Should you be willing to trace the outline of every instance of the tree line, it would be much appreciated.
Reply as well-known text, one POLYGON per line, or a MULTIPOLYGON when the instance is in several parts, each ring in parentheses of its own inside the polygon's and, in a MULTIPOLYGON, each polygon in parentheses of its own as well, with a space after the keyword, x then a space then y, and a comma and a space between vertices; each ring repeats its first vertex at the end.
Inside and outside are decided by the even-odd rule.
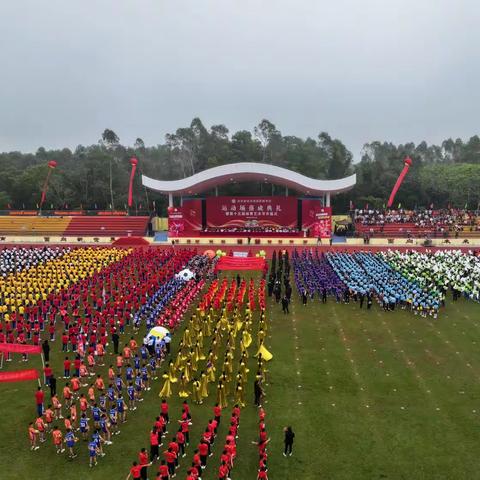
MULTIPOLYGON (((406 208, 423 207, 448 207, 477 209, 480 201, 480 138, 476 135, 466 141, 447 139, 440 145, 429 145, 425 142, 396 145, 392 143, 375 141, 365 144, 360 161, 353 165, 353 155, 340 140, 323 131, 315 137, 302 138, 285 135, 271 122, 263 119, 252 131, 242 130, 231 133, 225 125, 214 125, 208 128, 196 117, 188 127, 178 128, 175 133, 167 134, 163 143, 148 147, 139 136, 133 146, 124 145, 113 129, 105 129, 96 143, 88 146, 79 145, 76 149, 47 150, 41 146, 34 154, 17 152, 0 153, 0 209, 33 209, 37 207, 50 160, 55 160, 58 166, 51 177, 46 204, 46 208, 89 209, 122 209, 126 208, 131 156, 138 157, 138 172, 156 178, 168 180, 182 178, 211 167, 238 162, 260 162, 274 164, 317 179, 337 179, 357 172, 357 184, 354 190, 335 197, 333 204, 335 213, 345 213, 352 202, 355 207, 362 208, 366 205, 382 209, 403 166, 403 160, 407 155, 412 158, 413 164, 394 202, 406 208)), ((135 210, 155 210, 161 215, 165 215, 167 202, 165 196, 144 189, 138 174, 135 179, 134 196, 135 210)), ((219 193, 225 195, 252 195, 281 194, 285 191, 281 186, 259 183, 231 184, 219 187, 219 193)))

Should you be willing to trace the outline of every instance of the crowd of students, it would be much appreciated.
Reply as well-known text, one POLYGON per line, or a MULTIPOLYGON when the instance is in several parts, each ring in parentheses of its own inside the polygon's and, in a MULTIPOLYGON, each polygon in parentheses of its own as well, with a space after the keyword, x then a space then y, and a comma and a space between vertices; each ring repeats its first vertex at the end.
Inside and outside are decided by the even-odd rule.
POLYGON ((356 209, 354 212, 354 220, 364 225, 382 225, 390 223, 412 223, 420 227, 424 227, 445 226, 451 228, 458 226, 471 226, 478 225, 478 212, 464 209, 454 209, 450 208, 446 209, 417 209, 413 210, 403 209, 372 209, 367 208, 363 209, 356 209))
MULTIPOLYGON (((192 250, 181 250, 177 252, 148 249, 123 255, 116 262, 104 268, 93 269, 91 276, 80 282, 72 284, 67 291, 61 290, 37 302, 31 310, 18 315, 14 312, 7 326, 17 333, 24 322, 38 322, 38 331, 47 330, 51 341, 55 340, 55 329, 61 327, 64 333, 60 335, 62 350, 68 354, 73 352, 73 360, 69 355, 65 356, 63 376, 66 382, 60 398, 55 391, 51 391, 51 403, 44 409, 44 393, 40 387, 36 393, 37 419, 29 425, 29 436, 32 450, 37 450, 45 438, 46 433, 51 433, 57 453, 63 453, 67 448, 70 459, 76 457, 74 446, 80 437, 87 442, 91 467, 96 465, 98 457, 106 455, 103 447, 112 443, 112 436, 120 433, 119 427, 126 419, 127 412, 136 410, 138 402, 143 401, 142 393, 151 389, 150 380, 157 378, 156 372, 164 357, 168 344, 159 343, 159 348, 149 349, 144 345, 139 346, 132 336, 119 352, 119 338, 126 333, 125 327, 130 325, 136 311, 166 285, 174 287, 174 295, 166 295, 180 312, 172 313, 173 320, 162 312, 162 322, 172 327, 178 326, 180 315, 194 299, 200 288, 190 282, 183 282, 183 288, 168 282, 177 272, 188 265, 199 273, 205 266, 205 260, 196 258, 192 250), (110 337, 116 360, 109 366, 107 382, 96 371, 96 366, 103 366, 107 342, 110 337), (42 320, 46 317, 55 328, 51 333, 42 320), (63 423, 65 434, 57 425, 63 423), (45 310, 44 318, 41 314, 43 306, 45 310)), ((54 376, 48 362, 45 366, 45 379, 48 386, 54 376)), ((150 315, 148 310, 143 312, 132 327, 137 327, 150 315)))
POLYGON ((446 296, 450 290, 454 301, 461 296, 476 301, 480 301, 480 258, 473 253, 456 250, 429 252, 408 251, 402 252, 391 250, 375 253, 358 251, 349 253, 345 252, 336 252, 320 253, 316 251, 293 252, 294 277, 297 289, 304 303, 318 295, 324 304, 329 296, 334 296, 337 302, 349 303, 351 299, 359 302, 361 309, 365 303, 368 310, 376 300, 385 311, 394 310, 396 306, 410 310, 415 314, 436 318, 441 307, 445 305, 446 296))
MULTIPOLYGON (((31 253, 25 268, 0 277, 0 294, 4 309, 0 313, 0 342, 42 344, 47 362, 44 368, 45 386, 50 388, 50 400, 46 400, 44 389, 40 387, 35 394, 37 415, 27 428, 31 448, 35 452, 50 437, 56 452, 74 459, 78 454, 79 442, 85 443, 91 468, 108 452, 108 447, 120 433, 121 425, 143 400, 143 395, 157 378, 169 344, 161 342, 159 348, 151 349, 137 343, 131 333, 160 324, 175 330, 189 306, 204 286, 203 277, 212 275, 212 261, 189 250, 162 250, 150 248, 138 250, 107 248, 56 249, 41 255, 31 253), (54 371, 49 359, 50 344, 64 353, 63 372, 54 371), (177 279, 174 274, 186 267, 195 272, 195 279, 188 282, 177 279), (61 384, 57 393, 57 378, 61 384), (113 361, 106 360, 113 354, 113 361)), ((264 345, 267 331, 265 312, 265 280, 258 284, 238 278, 230 280, 214 280, 186 326, 177 354, 169 364, 160 395, 166 399, 172 394, 171 387, 178 383, 178 395, 200 404, 209 396, 209 384, 216 383, 215 418, 210 421, 194 456, 188 479, 199 478, 206 463, 205 444, 211 449, 222 409, 231 401, 234 405, 219 469, 220 478, 228 479, 236 453, 236 441, 241 407, 247 404, 245 394, 249 370, 247 365, 253 338, 253 311, 260 311, 256 336, 257 367, 255 379, 260 385, 265 379, 265 362, 270 354, 264 345), (235 358, 239 369, 233 369, 235 358)), ((150 455, 143 449, 132 473, 143 475, 147 466, 158 460, 157 450, 166 431, 158 418, 150 434, 150 455)), ((188 421, 183 418, 175 437, 181 454, 188 443, 188 421)), ((170 467, 168 475, 159 478, 172 478, 176 473, 170 467)), ((166 452, 163 461, 168 470, 169 457, 166 452)), ((165 472, 160 463, 159 474, 165 472)))

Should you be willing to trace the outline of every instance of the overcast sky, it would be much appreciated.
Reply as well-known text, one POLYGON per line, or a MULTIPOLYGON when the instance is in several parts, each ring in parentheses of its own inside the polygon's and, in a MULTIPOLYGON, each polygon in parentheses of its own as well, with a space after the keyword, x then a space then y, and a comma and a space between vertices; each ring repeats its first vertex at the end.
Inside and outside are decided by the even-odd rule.
POLYGON ((117 132, 123 144, 132 144, 138 135, 149 145, 164 142, 164 134, 186 125, 198 115, 207 126, 223 123, 232 131, 252 128, 264 117, 274 122, 284 135, 313 136, 324 130, 344 141, 358 159, 363 143, 374 140, 439 142, 448 137, 468 138, 480 131, 480 2, 476 0, 50 0, 0 0, 0 151, 34 151, 40 146, 51 148, 95 143, 106 126, 117 132))

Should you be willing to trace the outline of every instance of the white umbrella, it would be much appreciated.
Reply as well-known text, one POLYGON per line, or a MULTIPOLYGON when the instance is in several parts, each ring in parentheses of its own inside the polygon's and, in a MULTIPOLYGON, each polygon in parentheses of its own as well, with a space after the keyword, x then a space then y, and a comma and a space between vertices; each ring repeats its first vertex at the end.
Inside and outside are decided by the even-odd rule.
POLYGON ((183 280, 188 281, 195 277, 195 274, 189 269, 188 268, 181 270, 177 275, 176 273, 176 278, 182 279, 183 280))

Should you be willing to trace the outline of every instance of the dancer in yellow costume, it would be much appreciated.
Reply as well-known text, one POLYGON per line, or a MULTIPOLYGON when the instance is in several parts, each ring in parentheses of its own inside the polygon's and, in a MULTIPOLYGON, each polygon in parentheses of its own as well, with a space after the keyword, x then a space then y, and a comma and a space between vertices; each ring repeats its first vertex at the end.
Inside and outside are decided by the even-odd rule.
POLYGON ((204 403, 203 402, 201 392, 201 382, 196 378, 194 378, 192 384, 193 398, 195 403, 200 404, 204 403))
POLYGON ((207 375, 204 371, 201 372, 200 383, 200 394, 203 398, 207 398, 208 396, 208 387, 209 379, 207 375))
POLYGON ((181 375, 179 386, 179 390, 178 394, 180 398, 185 398, 189 397, 190 393, 188 390, 188 382, 184 374, 181 375))
POLYGON ((169 365, 169 372, 170 382, 172 383, 176 383, 177 381, 176 375, 177 375, 175 367, 172 360, 170 360, 169 365))
POLYGON ((170 377, 168 373, 166 372, 165 371, 162 377, 164 380, 164 384, 159 394, 159 396, 163 398, 167 398, 171 396, 172 395, 170 377))
POLYGON ((218 404, 221 408, 224 408, 228 406, 228 404, 225 391, 225 385, 221 382, 223 381, 219 381, 217 388, 217 398, 216 400, 218 404))
POLYGON ((245 400, 244 393, 244 389, 240 383, 238 383, 236 387, 235 394, 235 403, 241 406, 241 407, 245 407, 245 400))

